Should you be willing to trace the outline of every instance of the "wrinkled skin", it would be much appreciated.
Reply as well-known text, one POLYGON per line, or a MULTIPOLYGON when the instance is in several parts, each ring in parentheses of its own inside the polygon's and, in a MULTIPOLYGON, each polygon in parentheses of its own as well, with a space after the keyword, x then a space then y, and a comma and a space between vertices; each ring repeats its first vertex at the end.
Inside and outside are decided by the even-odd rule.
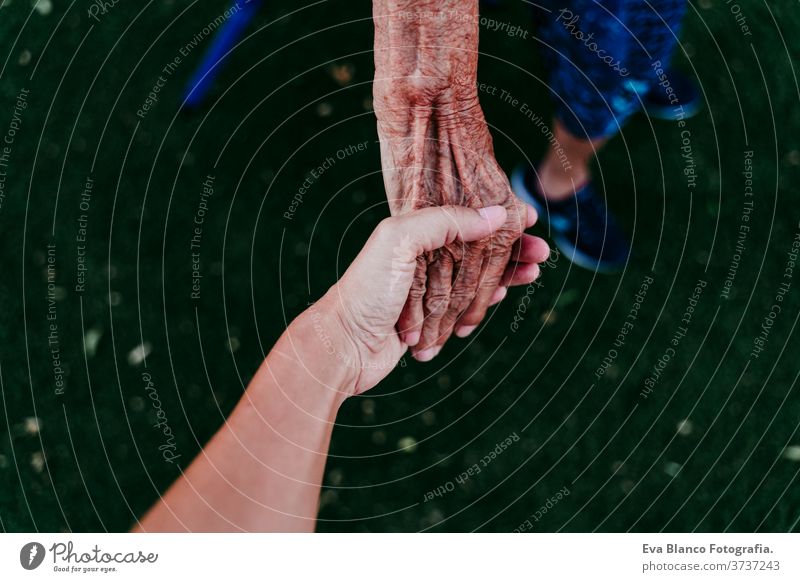
POLYGON ((375 56, 374 109, 377 117, 384 179, 391 213, 395 216, 428 206, 461 205, 476 208, 498 204, 505 207, 509 216, 504 226, 490 237, 473 243, 454 242, 446 247, 419 257, 411 292, 398 322, 398 329, 415 356, 434 347, 434 356, 455 330, 479 325, 496 294, 515 242, 530 222, 524 205, 513 195, 507 177, 494 159, 492 139, 480 106, 477 92, 478 0, 374 0, 375 56))

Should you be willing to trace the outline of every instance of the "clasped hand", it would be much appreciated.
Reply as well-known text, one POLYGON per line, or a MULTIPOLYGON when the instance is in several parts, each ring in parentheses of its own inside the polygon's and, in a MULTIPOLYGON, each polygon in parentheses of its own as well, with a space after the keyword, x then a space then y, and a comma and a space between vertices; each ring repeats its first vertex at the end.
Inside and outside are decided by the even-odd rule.
POLYGON ((426 251, 416 259, 411 287, 397 323, 402 338, 419 361, 433 359, 452 333, 465 338, 482 321, 490 304, 505 292, 501 281, 511 258, 512 247, 529 223, 529 213, 511 190, 508 179, 494 158, 492 139, 479 102, 477 88, 478 2, 405 2, 397 0, 374 0, 375 44, 374 110, 377 118, 384 181, 392 216, 401 216, 422 208, 453 205, 476 209, 496 205, 505 208, 504 221, 488 236, 455 244, 450 240, 440 247, 426 251))
MULTIPOLYGON (((463 255, 467 246, 479 241, 492 241, 508 222, 508 212, 502 205, 476 209, 460 206, 443 206, 416 210, 403 215, 384 219, 375 230, 360 253, 341 278, 314 307, 310 316, 318 319, 314 324, 324 331, 329 354, 349 370, 350 375, 346 384, 351 392, 343 396, 359 394, 374 386, 392 370, 406 351, 409 345, 398 332, 398 321, 407 305, 410 292, 414 284, 419 258, 447 248, 463 255)), ((544 240, 524 234, 509 251, 510 261, 497 281, 502 286, 528 284, 539 275, 539 266, 549 255, 549 249, 544 240)), ((527 210, 524 226, 531 226, 536 220, 535 210, 524 206, 527 210)), ((495 294, 488 302, 501 300, 505 293, 495 294)))

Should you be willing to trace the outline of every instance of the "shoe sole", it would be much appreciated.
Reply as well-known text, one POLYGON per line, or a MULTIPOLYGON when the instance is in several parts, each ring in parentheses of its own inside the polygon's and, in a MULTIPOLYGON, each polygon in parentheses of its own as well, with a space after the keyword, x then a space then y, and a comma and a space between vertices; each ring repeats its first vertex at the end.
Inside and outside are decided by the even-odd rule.
POLYGON ((620 272, 624 268, 624 263, 619 265, 610 265, 606 263, 599 262, 595 259, 586 255, 580 251, 565 238, 558 236, 554 236, 553 239, 560 252, 572 263, 584 269, 602 274, 615 274, 620 272))
POLYGON ((670 107, 664 107, 654 106, 649 108, 646 106, 642 109, 648 117, 664 121, 677 121, 680 119, 688 119, 697 115, 702 110, 702 103, 699 98, 692 103, 683 106, 683 115, 681 118, 674 113, 674 108, 670 107))

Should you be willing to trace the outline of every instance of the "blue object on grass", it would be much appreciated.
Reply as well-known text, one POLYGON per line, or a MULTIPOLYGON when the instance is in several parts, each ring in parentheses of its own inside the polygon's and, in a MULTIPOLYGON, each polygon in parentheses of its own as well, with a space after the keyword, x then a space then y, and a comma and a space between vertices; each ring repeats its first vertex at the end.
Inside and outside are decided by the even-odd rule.
POLYGON ((203 103, 221 67, 220 60, 234 47, 241 37, 244 30, 262 4, 262 0, 235 0, 233 8, 238 7, 224 23, 214 37, 199 66, 188 82, 184 102, 185 106, 191 108, 199 106, 203 103))

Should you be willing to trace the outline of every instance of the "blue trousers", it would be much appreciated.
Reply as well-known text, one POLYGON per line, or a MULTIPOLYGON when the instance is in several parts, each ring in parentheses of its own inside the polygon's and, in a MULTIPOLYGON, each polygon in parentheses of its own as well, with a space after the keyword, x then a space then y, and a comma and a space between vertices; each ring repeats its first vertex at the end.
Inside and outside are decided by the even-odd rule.
POLYGON ((686 0, 538 0, 539 37, 548 73, 548 83, 556 104, 556 115, 573 135, 583 138, 602 138, 616 134, 627 118, 640 109, 640 97, 657 84, 656 70, 665 68, 678 41, 680 22, 686 9, 686 0))

